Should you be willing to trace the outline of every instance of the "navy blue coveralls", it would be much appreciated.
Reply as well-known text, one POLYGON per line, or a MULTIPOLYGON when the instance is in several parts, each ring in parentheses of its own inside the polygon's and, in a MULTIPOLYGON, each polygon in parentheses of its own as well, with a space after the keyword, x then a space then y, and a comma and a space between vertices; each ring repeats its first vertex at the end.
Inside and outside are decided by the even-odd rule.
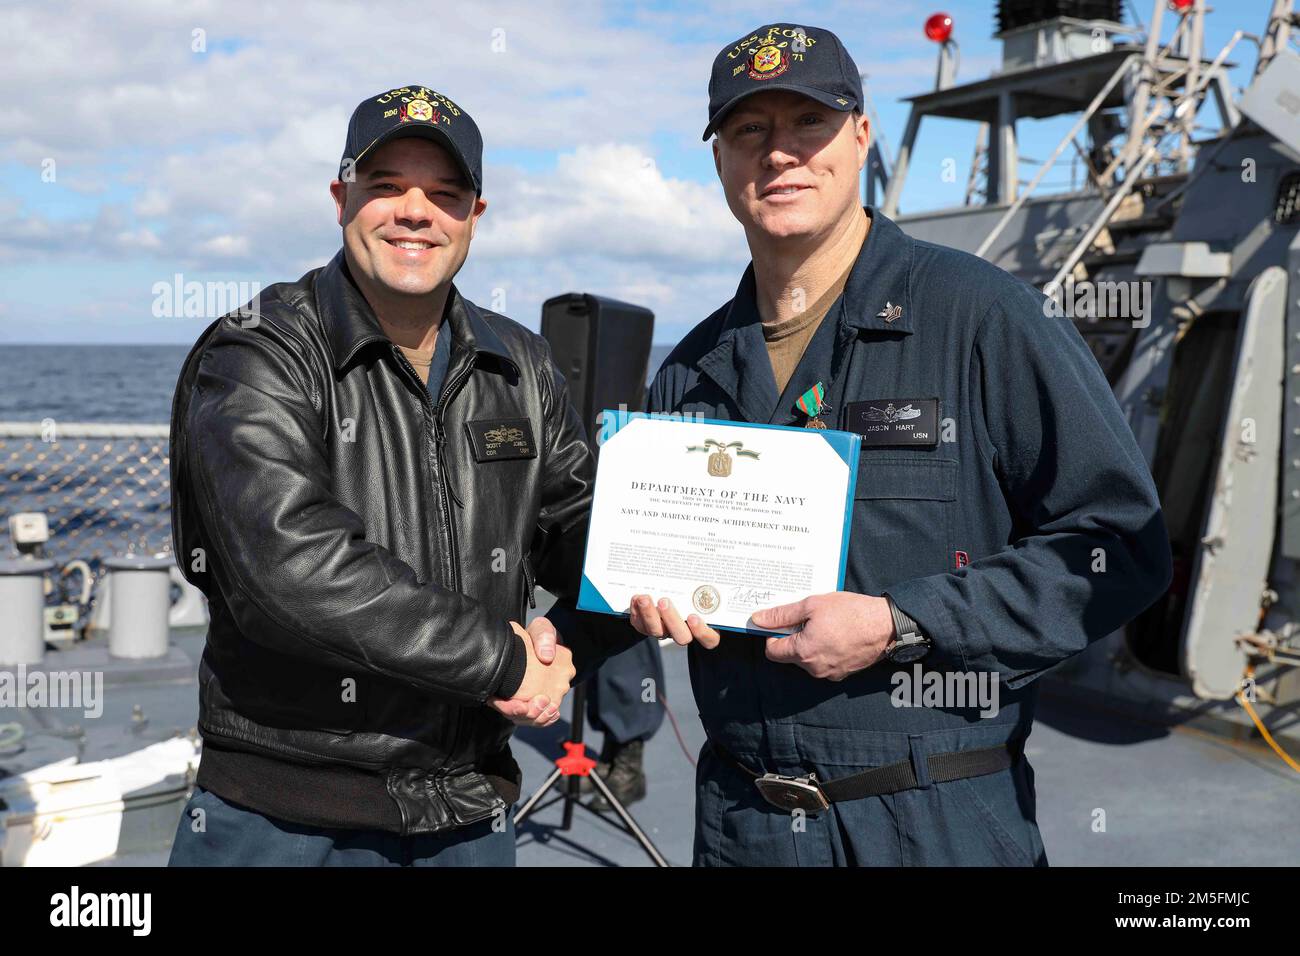
POLYGON ((657 640, 645 638, 603 661, 588 684, 587 717, 593 728, 621 744, 651 739, 662 724, 665 715, 659 695, 666 692, 661 652, 657 640), (645 680, 653 681, 653 693, 647 698, 645 680))
POLYGON ((794 399, 819 380, 828 386, 828 428, 844 428, 850 402, 937 397, 942 439, 929 446, 898 447, 862 444, 844 591, 889 596, 935 641, 924 670, 995 672, 1000 685, 997 715, 981 718, 980 707, 895 707, 891 674, 914 667, 883 660, 839 683, 815 678, 797 666, 766 660, 764 639, 727 632, 716 649, 689 646, 690 678, 707 735, 755 772, 818 776, 822 782, 910 758, 921 787, 839 803, 794 825, 791 815, 763 801, 749 777, 705 744, 697 770, 695 865, 1047 865, 1036 819, 1033 769, 1022 756, 1009 770, 937 784, 928 779, 925 755, 1009 744, 1019 754, 1032 727, 1038 675, 1130 620, 1166 590, 1172 573, 1169 544, 1152 478, 1100 368, 1069 319, 1045 315, 1041 293, 974 255, 910 239, 892 220, 868 208, 873 223, 842 294, 813 337, 784 395, 778 397, 755 300, 752 263, 732 300, 691 331, 668 357, 651 385, 649 410, 775 424, 803 424, 794 399))

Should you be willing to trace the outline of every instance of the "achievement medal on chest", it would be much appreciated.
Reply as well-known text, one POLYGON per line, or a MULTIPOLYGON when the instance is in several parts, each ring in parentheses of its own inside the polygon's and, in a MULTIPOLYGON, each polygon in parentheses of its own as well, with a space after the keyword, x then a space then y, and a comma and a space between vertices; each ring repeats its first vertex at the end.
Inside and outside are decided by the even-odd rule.
POLYGON ((808 417, 804 427, 819 429, 824 429, 828 427, 821 418, 820 413, 831 411, 831 406, 825 402, 825 385, 821 382, 817 382, 814 386, 802 394, 796 402, 796 407, 808 417))

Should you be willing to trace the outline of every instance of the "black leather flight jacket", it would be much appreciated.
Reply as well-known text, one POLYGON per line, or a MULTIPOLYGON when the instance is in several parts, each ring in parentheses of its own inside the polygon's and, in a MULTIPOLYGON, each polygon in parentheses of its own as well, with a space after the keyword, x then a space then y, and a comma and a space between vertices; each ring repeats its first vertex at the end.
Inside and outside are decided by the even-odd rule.
POLYGON ((536 581, 563 600, 576 597, 594 476, 591 451, 545 340, 503 316, 479 308, 452 289, 446 314, 453 339, 445 384, 436 404, 352 281, 341 251, 327 266, 265 290, 252 309, 222 317, 203 334, 184 365, 174 399, 171 429, 173 544, 185 577, 207 594, 211 621, 200 669, 200 728, 205 744, 198 782, 221 796, 269 815, 313 825, 429 834, 504 813, 518 793, 519 772, 508 751, 512 725, 484 703, 515 692, 527 660, 507 621, 523 621, 536 581))

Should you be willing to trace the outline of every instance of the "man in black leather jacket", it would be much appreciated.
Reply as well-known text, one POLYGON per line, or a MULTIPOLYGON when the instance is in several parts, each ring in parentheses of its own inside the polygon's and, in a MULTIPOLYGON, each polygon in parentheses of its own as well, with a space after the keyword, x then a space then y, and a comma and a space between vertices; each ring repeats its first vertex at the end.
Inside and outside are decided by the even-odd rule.
POLYGON ((520 628, 538 582, 570 606, 577 591, 594 470, 584 431, 543 338, 466 300, 453 284, 483 210, 480 135, 472 119, 450 99, 426 87, 409 86, 366 99, 353 115, 339 177, 331 185, 345 242, 329 265, 265 290, 251 305, 217 321, 203 334, 185 363, 172 408, 171 455, 174 546, 185 575, 208 596, 211 621, 199 676, 203 755, 195 793, 178 826, 172 864, 514 864, 514 839, 509 813, 521 780, 507 744, 515 724, 551 724, 575 671, 545 617, 520 628))

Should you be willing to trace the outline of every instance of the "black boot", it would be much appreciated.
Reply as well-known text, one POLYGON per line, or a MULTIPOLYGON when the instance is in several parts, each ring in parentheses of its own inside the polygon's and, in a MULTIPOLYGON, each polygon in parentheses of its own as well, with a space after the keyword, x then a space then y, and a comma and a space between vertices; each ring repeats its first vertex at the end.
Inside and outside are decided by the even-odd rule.
MULTIPOLYGON (((602 775, 602 779, 608 786, 617 800, 626 807, 646 797, 647 785, 642 761, 644 745, 643 741, 637 740, 620 745, 615 743, 611 756, 611 766, 608 774, 602 775)), ((613 808, 598 791, 590 803, 591 808, 601 812, 609 812, 613 808)))

